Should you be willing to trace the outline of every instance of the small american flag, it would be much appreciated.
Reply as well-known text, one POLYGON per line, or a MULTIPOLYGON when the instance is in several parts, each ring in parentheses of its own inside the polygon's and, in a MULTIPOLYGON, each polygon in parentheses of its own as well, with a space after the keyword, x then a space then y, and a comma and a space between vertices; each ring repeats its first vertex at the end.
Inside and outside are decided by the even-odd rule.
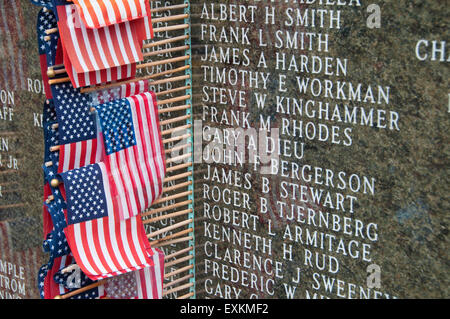
POLYGON ((64 63, 69 75, 75 87, 90 85, 133 77, 136 72, 136 63, 143 60, 142 47, 142 40, 138 38, 139 33, 135 27, 139 27, 139 23, 129 22, 125 22, 96 29, 88 29, 81 21, 76 5, 57 5, 59 31, 63 46, 64 54, 64 63))
POLYGON ((165 155, 161 135, 156 95, 152 92, 146 92, 128 98, 114 101, 96 106, 97 113, 103 138, 106 157, 104 162, 110 174, 110 183, 113 191, 112 200, 121 220, 137 215, 147 209, 162 192, 162 183, 166 172, 165 155))
MULTIPOLYGON (((57 168, 59 173, 65 172, 69 170, 100 162, 104 159, 105 155, 104 154, 102 138, 100 130, 97 130, 97 138, 87 140, 78 142, 61 145, 59 152, 59 158, 57 168)), ((104 103, 138 94, 143 92, 148 91, 148 81, 141 80, 136 82, 128 83, 115 88, 95 91, 88 97, 90 105, 98 105, 99 102, 104 103)))
POLYGON ((70 247, 77 263, 85 274, 94 281, 147 267, 154 265, 150 256, 152 252, 140 217, 133 217, 122 221, 116 217, 112 201, 108 175, 110 173, 102 162, 69 171, 61 174, 64 182, 65 196, 67 203, 67 217, 68 227, 64 230, 70 247))
POLYGON ((40 62, 42 79, 44 83, 44 88, 47 99, 51 99, 52 98, 48 80, 47 70, 49 66, 55 65, 56 56, 55 56, 58 40, 55 36, 50 36, 50 41, 45 41, 44 38, 46 35, 45 30, 53 28, 57 26, 56 16, 50 11, 42 9, 38 14, 37 25, 38 51, 39 49, 40 62))

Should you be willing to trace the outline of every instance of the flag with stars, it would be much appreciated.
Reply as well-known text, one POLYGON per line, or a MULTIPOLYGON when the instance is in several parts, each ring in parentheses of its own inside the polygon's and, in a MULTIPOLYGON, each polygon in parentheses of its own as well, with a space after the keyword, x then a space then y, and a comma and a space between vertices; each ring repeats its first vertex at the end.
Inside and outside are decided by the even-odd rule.
POLYGON ((152 266, 153 262, 151 258, 152 252, 140 217, 134 217, 124 220, 116 218, 111 198, 111 192, 108 175, 111 174, 102 162, 65 172, 61 174, 63 180, 67 205, 67 221, 68 225, 64 230, 68 242, 77 264, 86 275, 93 280, 97 280, 152 266))
POLYGON ((74 89, 70 83, 64 83, 60 84, 56 84, 51 86, 53 94, 53 99, 58 120, 59 144, 64 144, 73 143, 90 139, 96 138, 97 134, 96 127, 95 114, 92 114, 90 110, 91 106, 88 95, 81 93, 79 89, 74 89))
MULTIPOLYGON (((67 276, 60 276, 62 270, 73 264, 73 256, 69 254, 64 256, 55 258, 52 264, 46 264, 41 267, 38 273, 38 286, 40 293, 40 297, 43 299, 53 299, 57 296, 66 294, 80 288, 71 287, 72 282, 76 287, 77 277, 72 273, 67 276)), ((103 285, 88 290, 71 297, 69 299, 101 299, 105 294, 103 285)), ((85 282, 93 283, 89 279, 85 282)))
POLYGON ((43 244, 44 251, 50 253, 50 259, 63 256, 69 254, 70 250, 64 233, 64 229, 67 225, 64 214, 63 209, 62 201, 58 200, 58 197, 62 199, 57 190, 54 192, 55 200, 49 202, 45 204, 52 220, 53 226, 53 230, 48 234, 46 239, 43 244))
MULTIPOLYGON (((104 154, 101 131, 97 129, 97 138, 61 145, 59 152, 59 162, 57 166, 57 172, 60 173, 73 169, 82 167, 91 164, 97 163, 103 160, 105 156, 104 154)), ((148 91, 148 81, 142 80, 123 84, 117 87, 92 92, 87 99, 90 100, 91 105, 96 105, 127 97, 147 91, 148 91)))
POLYGON ((111 173, 108 178, 112 193, 111 198, 114 208, 114 212, 118 214, 117 218, 126 219, 135 216, 149 208, 154 200, 162 194, 162 185, 166 171, 165 160, 165 154, 162 141, 156 96, 153 92, 146 92, 134 96, 106 103, 96 106, 98 120, 102 134, 105 152, 105 158, 104 162, 107 168, 111 173))

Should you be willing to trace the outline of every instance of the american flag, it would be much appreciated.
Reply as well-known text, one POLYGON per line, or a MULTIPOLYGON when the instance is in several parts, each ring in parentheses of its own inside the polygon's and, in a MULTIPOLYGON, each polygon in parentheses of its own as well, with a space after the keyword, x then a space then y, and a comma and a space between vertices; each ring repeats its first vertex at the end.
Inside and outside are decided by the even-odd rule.
POLYGON ((106 157, 104 162, 110 174, 110 183, 113 191, 112 200, 120 219, 125 219, 137 215, 147 209, 151 204, 162 192, 162 184, 166 171, 164 150, 161 136, 158 109, 155 93, 151 92, 146 92, 128 98, 114 101, 96 106, 98 120, 103 138, 106 157))
POLYGON ((68 75, 74 88, 77 88, 89 86, 98 84, 111 82, 119 80, 125 80, 134 77, 136 70, 136 65, 135 63, 107 69, 96 71, 92 71, 84 73, 79 73, 76 71, 71 63, 71 60, 68 58, 66 49, 63 47, 64 55, 64 64, 68 75))
POLYGON ((75 5, 59 5, 57 7, 59 32, 63 44, 64 56, 64 63, 67 71, 75 87, 90 85, 133 77, 136 72, 136 63, 143 60, 142 47, 142 40, 138 38, 139 33, 137 29, 141 23, 125 22, 96 29, 88 29, 81 21, 75 5))
POLYGON ((64 182, 65 194, 67 205, 67 219, 68 227, 64 230, 70 247, 78 265, 85 274, 94 281, 147 267, 154 266, 150 256, 152 252, 140 217, 133 217, 122 221, 116 217, 112 201, 111 192, 108 176, 109 172, 103 162, 68 171, 61 174, 64 182))
POLYGON ((145 17, 151 14, 148 0, 112 0, 108 1, 88 0, 74 0, 83 21, 87 28, 98 28, 133 20, 145 17))
MULTIPOLYGON (((57 166, 58 174, 69 170, 85 166, 91 164, 97 163, 103 160, 105 156, 104 154, 102 138, 100 130, 97 130, 97 138, 78 142, 61 145, 59 152, 59 162, 57 166)), ((91 105, 96 105, 127 97, 147 91, 148 91, 148 81, 141 80, 131 83, 123 84, 119 87, 92 92, 86 99, 90 100, 91 105)))
POLYGON ((91 164, 97 163, 103 160, 103 149, 101 140, 97 138, 89 139, 89 140, 66 144, 62 145, 59 151, 59 156, 58 173, 64 172, 91 164))
POLYGON ((63 211, 63 207, 59 201, 53 200, 46 204, 48 211, 52 220, 53 227, 52 231, 48 234, 46 239, 43 244, 44 251, 50 253, 50 259, 63 256, 70 253, 70 249, 69 247, 63 231, 67 225, 63 211))

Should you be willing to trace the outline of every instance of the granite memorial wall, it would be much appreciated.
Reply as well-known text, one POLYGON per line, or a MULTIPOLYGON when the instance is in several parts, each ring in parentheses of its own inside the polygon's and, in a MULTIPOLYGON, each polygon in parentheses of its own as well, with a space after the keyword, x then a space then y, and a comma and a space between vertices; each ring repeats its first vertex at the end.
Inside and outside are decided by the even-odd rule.
MULTIPOLYGON (((444 1, 354 1, 349 0, 247 1, 191 1, 195 132, 196 298, 448 298, 448 244, 449 142, 448 137, 450 106, 449 72, 450 52, 448 27, 449 5, 444 1)), ((42 250, 42 207, 43 109, 45 99, 37 49, 36 30, 37 7, 25 0, 18 1, 0 0, 0 298, 38 298, 36 275, 46 258, 42 250)))
POLYGON ((196 147, 196 186, 197 298, 431 298, 448 297, 448 172, 449 84, 448 4, 443 1, 407 1, 289 0, 280 1, 193 1, 194 68, 195 108, 198 137, 196 147))

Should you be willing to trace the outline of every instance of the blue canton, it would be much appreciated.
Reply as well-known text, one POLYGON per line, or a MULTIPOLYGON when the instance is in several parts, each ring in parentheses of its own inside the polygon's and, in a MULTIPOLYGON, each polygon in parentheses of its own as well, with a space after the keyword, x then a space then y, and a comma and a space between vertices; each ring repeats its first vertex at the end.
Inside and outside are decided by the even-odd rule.
POLYGON ((98 164, 93 164, 84 167, 68 171, 64 173, 60 174, 63 179, 66 193, 67 205, 68 224, 75 224, 99 218, 105 217, 108 215, 105 195, 102 174, 98 164))
POLYGON ((62 208, 57 201, 51 201, 47 206, 50 215, 54 226, 53 230, 48 234, 46 239, 43 243, 43 247, 44 251, 50 253, 50 258, 52 264, 52 260, 57 257, 61 257, 67 255, 71 252, 63 230, 67 226, 62 208))
POLYGON ((52 29, 57 27, 57 22, 55 14, 51 11, 46 11, 46 13, 43 9, 38 13, 37 26, 37 32, 39 55, 46 54, 47 66, 55 65, 55 60, 57 49, 59 34, 55 33, 50 35, 50 40, 45 42, 44 38, 48 35, 44 31, 48 29, 52 29))
POLYGON ((103 135, 106 154, 109 155, 132 146, 136 145, 136 142, 134 128, 131 110, 127 99, 122 99, 102 104, 96 107, 101 129, 103 135))
POLYGON ((51 152, 50 149, 53 146, 58 144, 58 137, 59 135, 58 130, 53 130, 52 125, 57 122, 51 122, 44 124, 44 163, 50 161, 53 163, 51 166, 47 167, 43 164, 44 174, 45 180, 49 181, 56 177, 59 161, 59 152, 51 152))
POLYGON ((54 105, 53 100, 46 100, 48 101, 44 102, 43 111, 43 121, 44 123, 55 122, 57 121, 56 111, 54 105))
POLYGON ((95 115, 90 112, 91 105, 88 95, 82 94, 79 89, 74 89, 70 82, 51 86, 59 125, 58 129, 59 133, 59 138, 60 144, 65 144, 78 142, 96 138, 96 126, 95 115))

